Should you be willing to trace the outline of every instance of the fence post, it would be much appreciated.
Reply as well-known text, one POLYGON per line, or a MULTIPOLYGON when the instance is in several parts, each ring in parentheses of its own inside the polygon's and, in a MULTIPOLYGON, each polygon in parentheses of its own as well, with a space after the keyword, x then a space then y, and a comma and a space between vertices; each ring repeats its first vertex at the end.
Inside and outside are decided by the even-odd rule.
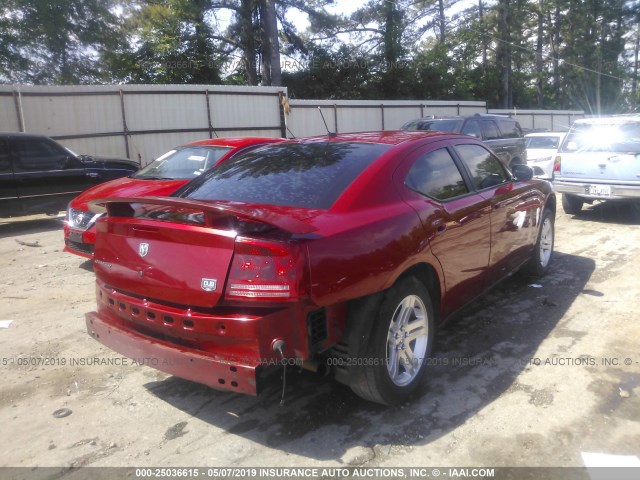
POLYGON ((125 144, 126 155, 128 159, 131 159, 130 154, 128 135, 128 129, 126 121, 125 107, 124 98, 124 93, 123 89, 119 89, 120 102, 121 106, 121 111, 123 126, 123 133, 125 144))
MULTIPOLYGON (((209 97, 209 91, 207 88, 205 91, 205 97, 207 108, 207 115, 209 134, 209 139, 213 138, 212 134, 214 132, 211 119, 211 111, 209 97)), ((218 137, 217 132, 216 133, 216 137, 218 137)))
POLYGON ((280 130, 281 138, 287 138, 286 123, 284 108, 283 102, 284 92, 279 90, 278 95, 278 104, 280 119, 280 130))
POLYGON ((13 92, 14 104, 15 106, 18 124, 18 128, 20 132, 24 132, 25 131, 24 126, 21 107, 20 106, 21 99, 19 98, 19 94, 14 89, 13 92))
POLYGON ((382 120, 382 129, 384 132, 385 128, 385 111, 384 104, 380 104, 382 120))

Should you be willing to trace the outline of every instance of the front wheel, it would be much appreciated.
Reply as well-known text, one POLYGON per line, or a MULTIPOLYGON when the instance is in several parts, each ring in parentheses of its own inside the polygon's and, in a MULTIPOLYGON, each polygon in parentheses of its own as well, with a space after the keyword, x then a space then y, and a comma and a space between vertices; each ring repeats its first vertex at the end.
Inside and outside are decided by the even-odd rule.
POLYGON ((535 245, 533 254, 526 267, 527 272, 536 276, 543 276, 549 269, 552 260, 555 236, 554 217, 553 213, 549 210, 544 210, 542 216, 537 241, 535 245))
POLYGON ((387 405, 403 402, 419 384, 425 372, 426 360, 430 354, 434 333, 434 314, 431 298, 425 286, 414 277, 408 277, 401 280, 388 291, 382 303, 365 349, 365 353, 359 373, 350 386, 355 393, 368 400, 387 405))

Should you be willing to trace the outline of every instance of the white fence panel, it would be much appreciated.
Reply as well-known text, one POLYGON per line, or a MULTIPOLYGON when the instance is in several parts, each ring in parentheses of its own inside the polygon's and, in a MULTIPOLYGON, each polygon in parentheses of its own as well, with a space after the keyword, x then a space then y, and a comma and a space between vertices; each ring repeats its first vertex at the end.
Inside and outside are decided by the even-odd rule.
POLYGON ((185 94, 163 94, 159 95, 155 93, 137 93, 125 93, 124 97, 125 113, 128 130, 135 132, 149 130, 208 129, 206 98, 204 92, 200 92, 185 94))
POLYGON ((541 129, 561 132, 568 131, 574 120, 585 117, 584 111, 558 111, 536 110, 518 110, 490 109, 488 113, 504 115, 509 115, 518 120, 522 128, 529 129, 541 129))
POLYGON ((12 94, 0 96, 0 132, 13 132, 21 130, 18 121, 18 116, 16 110, 16 102, 12 94))

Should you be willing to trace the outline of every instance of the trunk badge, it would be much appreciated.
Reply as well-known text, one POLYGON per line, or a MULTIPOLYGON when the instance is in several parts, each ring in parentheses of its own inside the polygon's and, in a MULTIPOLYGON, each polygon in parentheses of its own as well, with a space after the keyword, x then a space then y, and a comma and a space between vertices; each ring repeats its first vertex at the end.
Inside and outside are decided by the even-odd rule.
POLYGON ((214 279, 202 278, 201 282, 201 286, 202 290, 207 291, 215 291, 217 287, 217 279, 214 279))
POLYGON ((149 249, 149 244, 147 243, 141 243, 139 246, 139 254, 141 257, 145 257, 148 253, 149 249))

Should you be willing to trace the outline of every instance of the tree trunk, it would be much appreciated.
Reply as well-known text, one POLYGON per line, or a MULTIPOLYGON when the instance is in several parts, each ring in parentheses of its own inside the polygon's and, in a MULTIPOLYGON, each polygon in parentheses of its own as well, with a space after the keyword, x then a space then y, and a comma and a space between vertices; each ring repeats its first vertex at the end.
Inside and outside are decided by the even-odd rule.
POLYGON ((278 86, 282 86, 280 59, 279 42, 276 11, 275 4, 275 0, 262 0, 263 6, 263 13, 262 17, 264 34, 263 38, 268 46, 268 51, 265 56, 263 44, 263 65, 267 59, 270 74, 270 81, 267 85, 278 86))
POLYGON ((479 16, 479 21, 481 37, 482 49, 482 68, 483 76, 486 75, 487 57, 487 44, 485 28, 484 23, 484 9, 482 0, 478 0, 479 16))
POLYGON ((445 13, 444 0, 438 0, 439 23, 439 39, 440 43, 445 43, 445 13))
POLYGON ((512 99, 511 86, 511 64, 510 9, 510 0, 500 0, 499 5, 499 19, 501 55, 500 58, 501 64, 502 106, 505 110, 511 108, 512 99))
POLYGON ((541 109, 544 108, 544 97, 543 64, 543 54, 544 32, 544 0, 539 0, 537 19, 538 24, 537 27, 536 61, 536 91, 537 107, 541 109))
POLYGON ((256 62, 256 45, 253 27, 253 4, 252 0, 241 0, 240 8, 238 11, 240 18, 240 24, 241 36, 240 41, 243 54, 243 61, 246 73, 247 81, 248 85, 254 86, 258 85, 258 80, 256 62))

